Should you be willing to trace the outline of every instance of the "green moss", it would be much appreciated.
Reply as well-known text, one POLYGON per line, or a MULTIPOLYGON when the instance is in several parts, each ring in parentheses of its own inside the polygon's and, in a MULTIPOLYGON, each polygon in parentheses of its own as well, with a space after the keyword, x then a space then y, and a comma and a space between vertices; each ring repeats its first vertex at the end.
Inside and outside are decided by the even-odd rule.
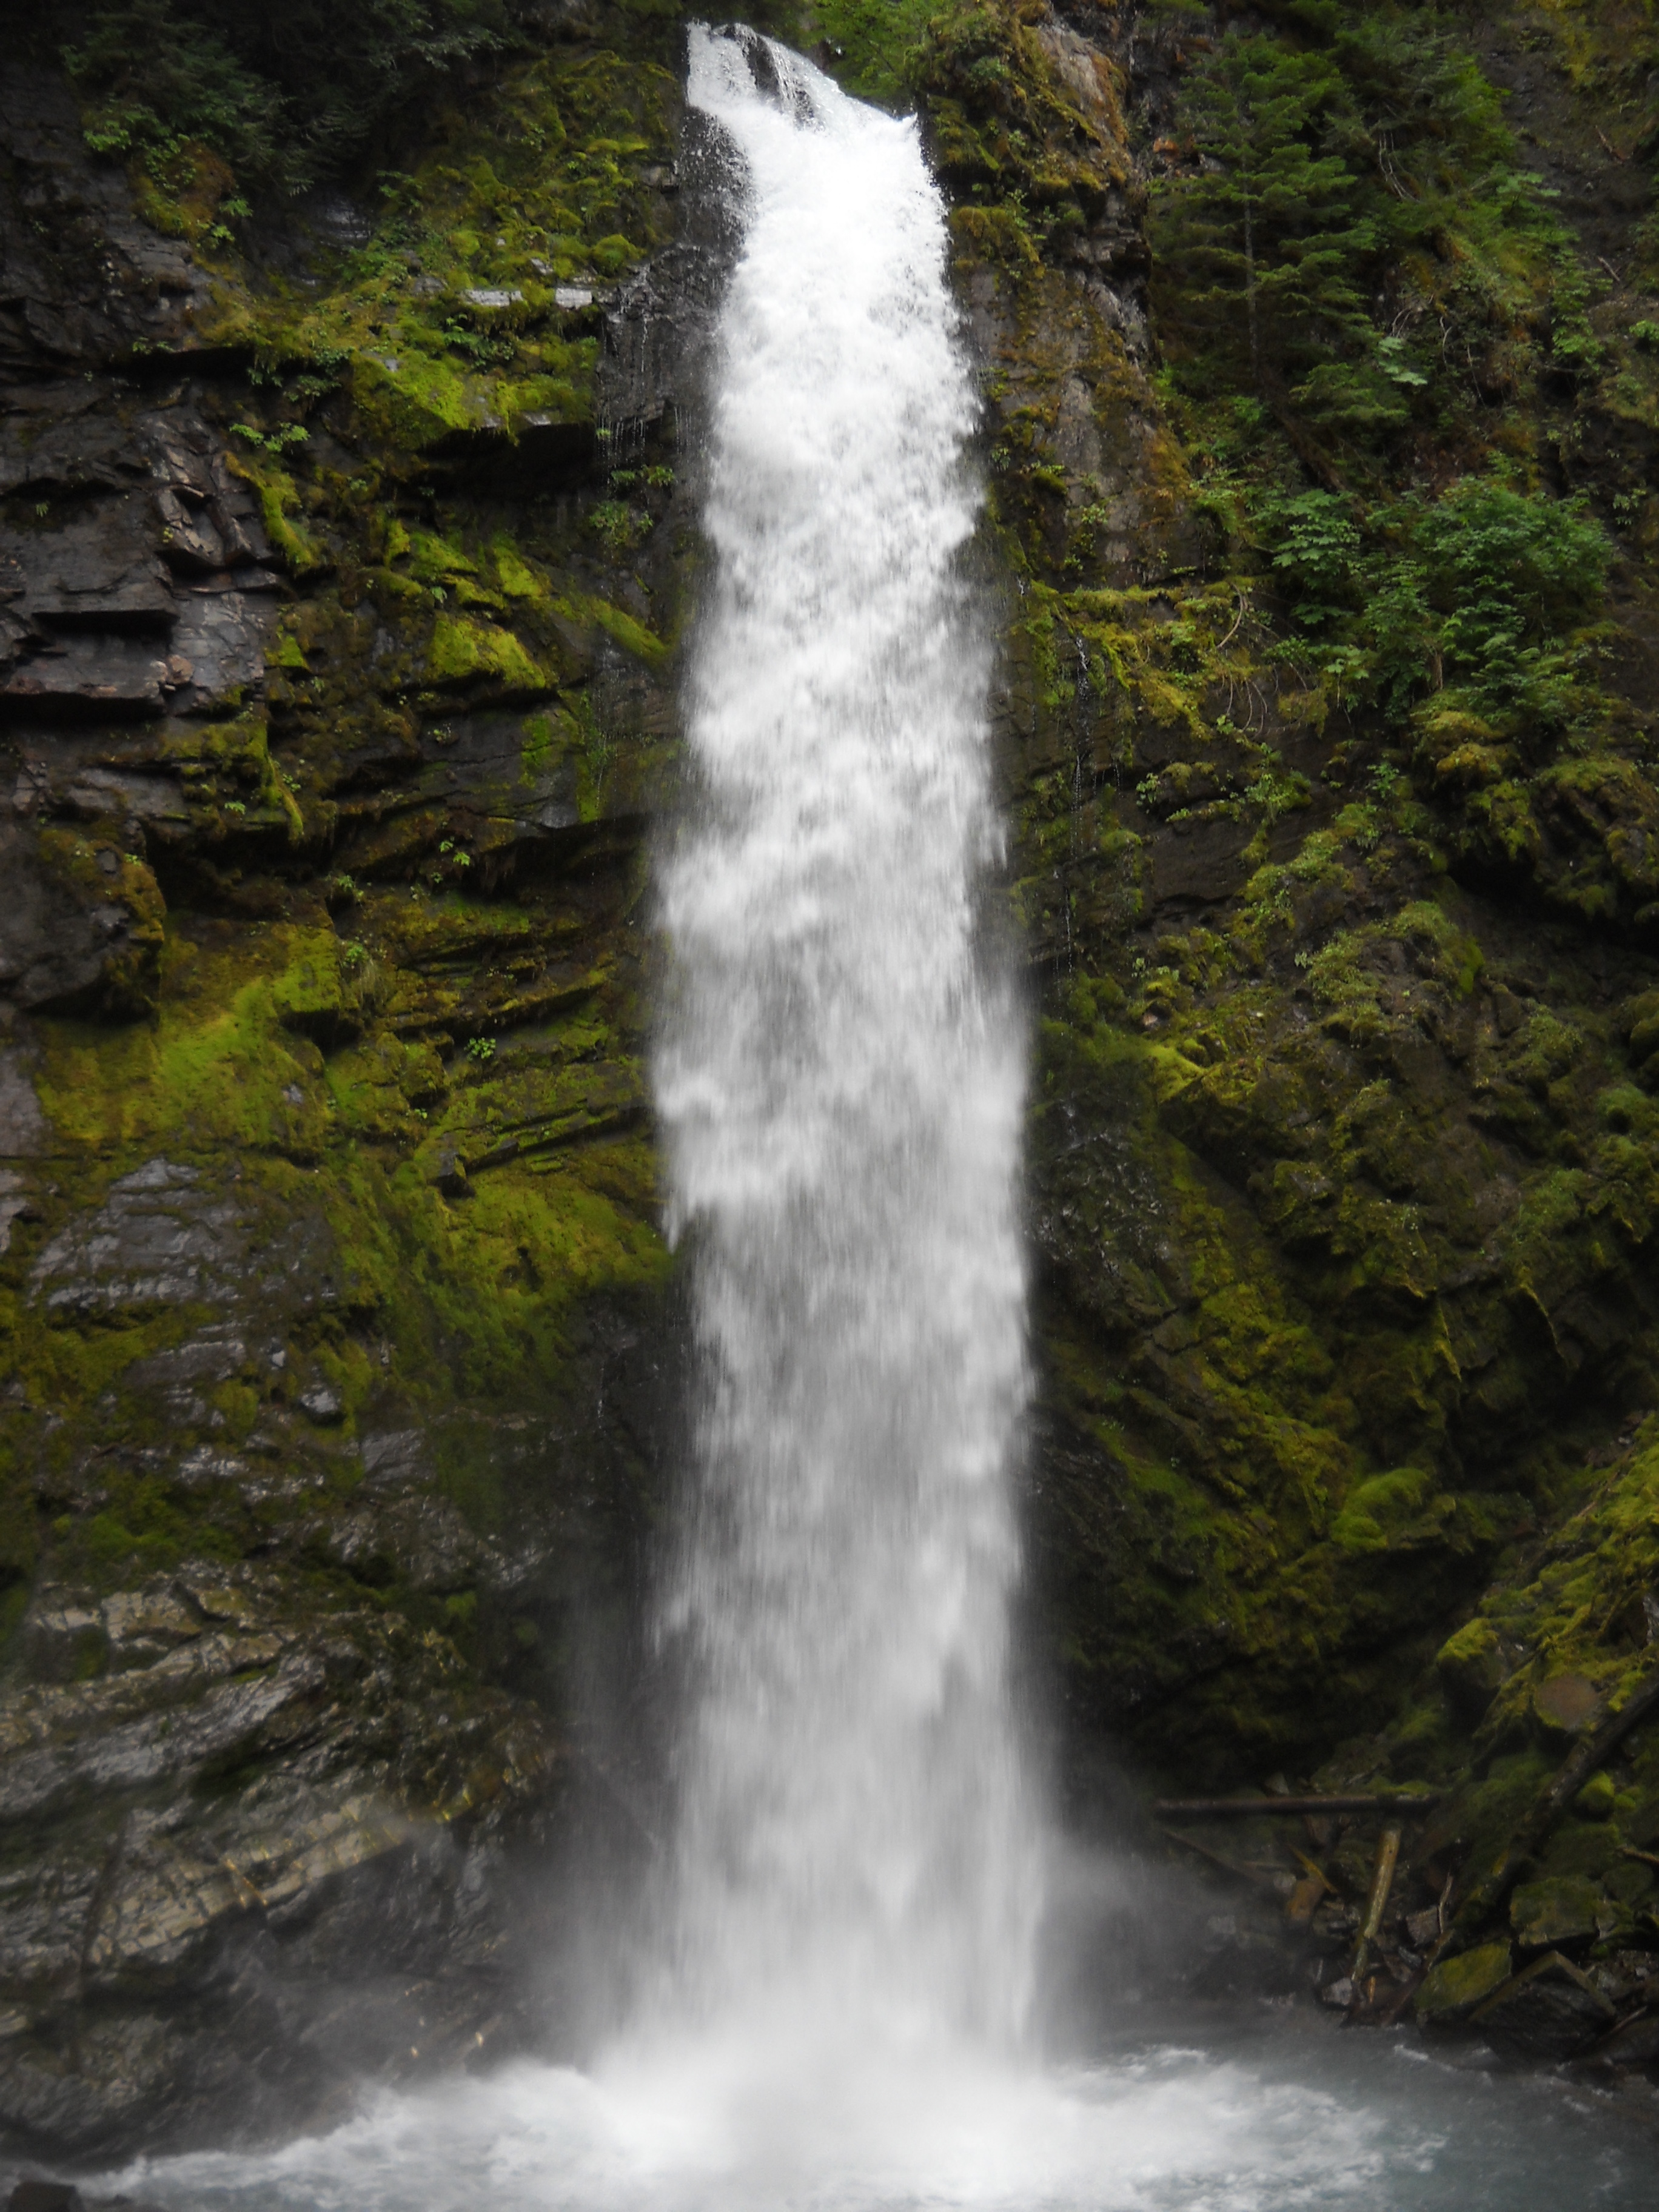
POLYGON ((551 688, 550 677, 511 632, 471 620, 444 615, 435 623, 426 663, 426 678, 434 685, 477 687, 495 699, 526 698, 544 695, 551 688))
POLYGON ((1574 1808, 1583 1817, 1594 1820, 1606 1820, 1611 1818, 1616 1808, 1617 1797, 1616 1787, 1610 1775, 1601 1772, 1592 1777, 1574 1801, 1574 1808))
POLYGON ((294 576, 305 577, 327 566, 327 556, 304 525, 294 519, 301 503, 293 475, 270 463, 252 464, 239 455, 229 455, 227 465, 252 488, 258 499, 265 531, 273 548, 294 576))
POLYGON ((624 610, 598 598, 563 599, 556 602, 561 612, 574 620, 596 625, 627 652, 648 667, 660 670, 668 658, 669 647, 624 610))
POLYGON ((1515 1891, 1510 1901, 1510 1919, 1518 1942, 1527 1950, 1550 1948, 1594 1935, 1599 1914, 1605 1911, 1606 1901, 1599 1884, 1583 1877, 1565 1876, 1522 1886, 1515 1891))
POLYGON ((401 533, 407 541, 406 550, 411 574, 427 585, 448 583, 459 577, 477 574, 477 565, 460 549, 432 532, 419 530, 401 533))
POLYGON ((293 1030, 319 1018, 331 1021, 340 1000, 334 939, 331 933, 277 927, 235 951, 214 951, 175 933, 169 936, 161 1000, 155 1025, 139 1031, 113 1032, 88 1024, 57 1024, 49 1033, 39 1086, 47 1113, 65 1141, 93 1147, 160 1146, 169 1141, 315 1153, 325 1126, 316 1079, 323 1064, 316 1046, 293 1030))
POLYGON ((1428 2025, 1456 2020, 1468 2014, 1510 1978, 1513 1954, 1508 1942, 1480 1946, 1438 1963, 1428 1972, 1413 2002, 1417 2017, 1428 2025))
POLYGON ((539 601, 548 597, 548 584, 525 560, 510 541, 497 539, 492 549, 495 573, 502 592, 507 599, 517 601, 539 601))
POLYGON ((1438 1507, 1441 1516, 1451 1510, 1452 1500, 1433 1498, 1433 1478, 1426 1469, 1407 1468, 1367 1479, 1350 1493, 1331 1526, 1331 1540, 1343 1551, 1360 1554, 1387 1550, 1403 1542, 1408 1545, 1421 1536, 1438 1507))

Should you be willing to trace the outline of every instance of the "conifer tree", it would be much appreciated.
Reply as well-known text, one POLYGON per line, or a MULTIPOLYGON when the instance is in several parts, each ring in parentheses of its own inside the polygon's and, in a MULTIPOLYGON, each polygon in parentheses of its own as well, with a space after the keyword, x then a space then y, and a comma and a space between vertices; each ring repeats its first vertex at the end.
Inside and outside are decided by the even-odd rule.
POLYGON ((1162 187, 1156 222, 1156 248, 1180 285, 1180 332, 1209 370, 1278 405, 1292 388, 1304 412, 1340 417, 1389 407, 1388 379, 1365 374, 1375 362, 1376 335, 1365 313, 1364 276, 1377 241, 1375 226, 1361 210, 1361 183, 1341 154, 1328 149, 1329 124, 1346 100, 1344 78, 1328 57, 1233 33, 1196 74, 1188 91, 1182 120, 1199 165, 1162 187))

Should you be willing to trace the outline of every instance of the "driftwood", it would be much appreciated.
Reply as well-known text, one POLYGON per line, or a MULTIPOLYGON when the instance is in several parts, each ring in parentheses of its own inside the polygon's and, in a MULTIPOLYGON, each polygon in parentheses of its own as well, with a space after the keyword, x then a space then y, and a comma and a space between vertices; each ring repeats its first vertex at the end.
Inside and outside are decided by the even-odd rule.
POLYGON ((1405 1813, 1431 1808, 1440 1802, 1442 1792, 1422 1792, 1155 1801, 1151 1810, 1161 1819, 1204 1819, 1352 1813, 1405 1813))
POLYGON ((1357 1985, 1363 1978, 1369 1962, 1370 1948, 1379 1935, 1391 1891, 1403 1833, 1397 1823, 1386 1826, 1379 1842, 1364 1923, 1351 1976, 1357 1985))

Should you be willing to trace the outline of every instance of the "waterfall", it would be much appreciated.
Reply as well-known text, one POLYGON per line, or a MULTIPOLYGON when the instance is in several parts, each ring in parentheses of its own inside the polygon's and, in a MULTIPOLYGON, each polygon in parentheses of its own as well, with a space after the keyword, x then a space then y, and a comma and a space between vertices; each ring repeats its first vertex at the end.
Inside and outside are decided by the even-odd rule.
POLYGON ((689 97, 736 149, 743 244, 715 337, 705 523, 714 570, 688 684, 696 805, 659 875, 672 975, 654 1069, 677 1233, 690 1243, 702 1395, 686 1525, 661 1624, 687 1650, 693 1683, 683 1736, 672 1929, 680 2001, 700 2017, 811 2021, 817 2036, 1015 2038, 1027 1996, 1040 1875, 1008 1691, 1009 1594, 1019 1565, 1009 1470, 1025 1387, 1023 1258, 1017 1217, 1024 1037, 1008 982, 981 945, 981 887, 1000 839, 988 781, 988 625, 961 574, 978 499, 964 455, 976 403, 945 276, 945 219, 914 126, 854 103, 808 63, 751 33, 692 30, 689 97))
POLYGON ((1652 2203, 1651 2158, 1527 2081, 1499 2081, 1253 2006, 1244 2034, 1194 2014, 1146 2021, 1086 2067, 1047 2068, 1018 2051, 1040 1899, 1040 1850, 1008 1693, 1009 1596, 1019 1566, 1009 1469, 1026 1388, 1017 1199, 1024 1036, 1008 981, 981 946, 977 910, 999 839, 988 778, 986 633, 959 567, 977 512, 965 451, 975 409, 945 278, 945 226, 912 127, 857 106, 805 63, 751 33, 693 32, 690 99, 726 137, 744 241, 717 335, 705 520, 714 564, 687 702, 696 803, 659 874, 672 967, 655 1067, 677 1231, 690 1247, 704 1386, 685 1520, 658 1622, 690 1675, 660 1976, 632 2024, 581 2073, 529 2057, 380 2094, 333 2132, 259 2152, 204 2151, 129 2168, 100 2191, 196 2212, 1253 2212, 1364 2205, 1402 2212, 1553 2212, 1589 2201, 1627 2212, 1652 2203))

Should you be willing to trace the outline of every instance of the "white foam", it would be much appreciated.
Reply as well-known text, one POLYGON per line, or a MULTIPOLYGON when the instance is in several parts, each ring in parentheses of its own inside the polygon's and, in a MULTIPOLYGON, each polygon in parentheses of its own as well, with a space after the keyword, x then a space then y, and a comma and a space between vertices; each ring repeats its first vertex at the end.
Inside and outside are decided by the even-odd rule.
POLYGON ((1041 1861, 1007 1697, 1007 1597, 1018 1566, 1008 1469, 1024 1391, 1023 1261, 1016 1219, 1024 1038, 1003 981, 986 970, 975 929, 983 870, 998 837, 988 793, 986 647, 958 567, 978 504, 963 457, 976 406, 946 280, 945 214, 913 127, 860 106, 781 47, 693 31, 689 98, 729 135, 746 179, 744 242, 719 329, 705 526, 716 561, 687 699, 700 800, 659 872, 673 973, 655 1069, 676 1229, 694 1237, 696 1330, 707 1380, 696 1496, 664 1617, 697 1682, 681 1743, 679 1837, 653 2019, 708 2024, 799 2059, 812 2080, 875 2039, 896 2058, 966 2030, 1013 2044, 1028 2001, 1041 1861))
POLYGON ((129 2192, 161 2187, 170 2205, 246 2205, 298 2212, 875 2212, 875 2208, 1138 2212, 1175 2203, 1235 2212, 1335 2201, 1375 2180, 1382 2169, 1376 2120, 1316 2093, 1267 2085, 1248 2072, 1206 2065, 1189 2052, 1153 2053, 1129 2068, 1059 2081, 957 2054, 952 2062, 883 2077, 846 2066, 809 2096, 799 2075, 715 2045, 703 2052, 681 2048, 670 2065, 619 2058, 592 2076, 524 2065, 482 2082, 450 2082, 418 2099, 386 2098, 350 2126, 256 2160, 216 2153, 137 2167, 118 2179, 129 2192))

